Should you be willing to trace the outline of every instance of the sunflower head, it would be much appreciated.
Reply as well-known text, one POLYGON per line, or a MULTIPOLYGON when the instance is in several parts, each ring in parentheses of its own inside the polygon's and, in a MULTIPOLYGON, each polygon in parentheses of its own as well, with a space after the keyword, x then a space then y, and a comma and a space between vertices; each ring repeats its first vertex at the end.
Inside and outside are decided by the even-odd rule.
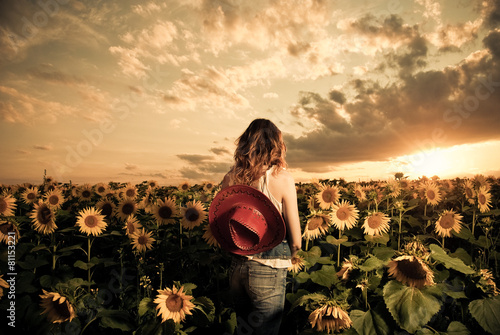
POLYGON ((16 224, 0 218, 0 243, 3 243, 8 244, 9 240, 13 237, 8 236, 12 236, 12 233, 14 233, 15 239, 16 242, 18 240, 20 235, 19 230, 16 224))
POLYGON ((159 225, 167 224, 175 222, 175 218, 178 214, 178 210, 176 205, 174 199, 168 198, 163 199, 165 200, 158 200, 155 206, 154 204, 152 211, 154 216, 156 220, 159 225))
POLYGON ((352 326, 352 321, 349 316, 347 312, 340 307, 335 303, 329 301, 317 309, 316 309, 310 314, 308 319, 311 324, 312 328, 329 334, 335 332, 339 332, 352 326))
POLYGON ((13 196, 9 194, 4 194, 6 195, 0 195, 0 216, 13 216, 15 212, 16 208, 16 200, 13 196))
POLYGON ((101 214, 101 210, 97 209, 93 207, 88 207, 88 208, 81 210, 78 215, 77 218, 76 226, 79 226, 79 231, 88 235, 92 235, 97 236, 103 233, 107 225, 107 224, 104 220, 104 215, 101 214))
POLYGON ((320 189, 318 194, 316 194, 316 198, 319 202, 320 208, 324 209, 328 209, 335 203, 339 201, 340 197, 340 191, 338 187, 336 186, 331 186, 324 184, 320 184, 320 189))
POLYGON ((340 201, 342 202, 332 205, 331 219, 336 228, 340 230, 350 229, 356 225, 359 214, 358 209, 347 201, 345 200, 340 201))
POLYGON ((33 225, 37 232, 44 235, 53 233, 57 227, 55 220, 55 215, 54 208, 48 205, 48 203, 40 201, 34 205, 34 208, 30 215, 32 219, 33 225))
POLYGON ((209 246, 214 247, 220 247, 220 246, 219 242, 215 239, 211 230, 210 225, 206 225, 204 228, 204 233, 202 237, 206 242, 209 246))
POLYGON ((195 227, 200 226, 202 222, 206 219, 207 215, 204 205, 199 201, 194 200, 187 203, 187 205, 181 209, 182 215, 182 225, 187 229, 192 229, 195 227))
POLYGON ((65 296, 63 296, 56 292, 48 292, 42 289, 43 293, 40 295, 41 301, 40 306, 44 309, 42 314, 47 314, 47 318, 50 322, 55 323, 61 323, 67 321, 71 322, 73 318, 77 317, 75 310, 73 306, 65 296))
POLYGON ((389 269, 388 270, 389 275, 402 283, 411 287, 422 288, 425 286, 429 286, 434 285, 434 274, 429 268, 419 257, 404 255, 391 260, 388 265, 389 269))
POLYGON ((304 268, 305 264, 304 257, 301 256, 297 254, 291 258, 291 266, 287 270, 293 273, 296 274, 302 270, 304 268))
POLYGON ((59 188, 54 189, 54 190, 47 192, 44 198, 46 203, 51 207, 56 209, 61 208, 61 207, 65 200, 63 196, 62 192, 59 188))
POLYGON ((452 230, 459 234, 461 227, 462 220, 463 216, 458 214, 453 210, 444 210, 440 215, 438 219, 435 224, 435 230, 438 235, 442 237, 451 237, 451 232, 452 230))
POLYGON ((317 238, 325 234, 328 230, 330 226, 330 219, 327 215, 320 212, 313 212, 311 216, 308 220, 304 228, 303 237, 308 240, 312 240, 317 238))
POLYGON ((183 286, 178 289, 175 285, 172 289, 168 288, 164 290, 158 290, 158 294, 155 299, 153 303, 157 304, 156 309, 158 312, 157 316, 161 316, 162 320, 162 323, 170 319, 172 319, 175 323, 179 323, 185 320, 186 315, 192 315, 191 310, 196 306, 190 301, 194 298, 190 295, 188 295, 183 291, 184 287, 183 286))
POLYGON ((362 227, 364 228, 364 233, 373 236, 379 236, 388 231, 390 227, 389 225, 390 219, 387 215, 381 212, 374 212, 367 216, 362 227))
POLYGON ((152 249, 152 245, 155 241, 156 240, 150 236, 152 236, 152 232, 147 232, 143 227, 141 230, 137 230, 137 231, 133 233, 131 237, 132 239, 131 244, 132 242, 133 249, 135 249, 139 252, 145 252, 148 250, 152 249))

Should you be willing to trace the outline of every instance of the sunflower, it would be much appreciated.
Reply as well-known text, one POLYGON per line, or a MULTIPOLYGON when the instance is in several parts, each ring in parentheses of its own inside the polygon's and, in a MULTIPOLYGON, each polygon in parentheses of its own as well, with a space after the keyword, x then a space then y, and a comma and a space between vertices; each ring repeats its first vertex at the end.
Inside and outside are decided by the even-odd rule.
POLYGON ((388 264, 388 271, 389 275, 402 283, 411 287, 422 288, 425 286, 429 286, 434 284, 434 276, 432 271, 419 257, 404 255, 391 260, 388 264))
POLYGON ((304 228, 303 237, 308 240, 311 240, 319 237, 327 232, 330 226, 329 223, 330 219, 329 219, 328 215, 324 214, 320 212, 313 212, 312 216, 308 220, 304 228))
POLYGON ((481 277, 480 280, 481 283, 486 286, 486 289, 487 293, 490 293, 496 296, 500 294, 500 290, 496 287, 495 279, 491 271, 492 270, 485 269, 481 269, 480 272, 481 277))
POLYGON ((299 255, 296 255, 291 258, 291 265, 287 270, 295 274, 296 274, 302 270, 304 268, 305 264, 304 259, 303 257, 299 255))
POLYGON ((481 174, 478 174, 474 176, 472 181, 476 189, 478 189, 481 187, 486 187, 484 188, 488 191, 490 188, 491 187, 485 176, 481 174))
POLYGON ((131 215, 136 213, 138 208, 137 204, 134 199, 127 198, 123 198, 120 202, 117 209, 117 215, 120 219, 125 220, 131 215))
POLYGON ((164 200, 158 200, 156 204, 152 208, 152 212, 159 226, 160 225, 174 223, 175 221, 174 217, 178 215, 178 210, 174 200, 166 197, 164 200))
POLYGON ((27 204, 31 204, 35 203, 38 199, 38 188, 36 187, 29 187, 31 188, 27 188, 21 195, 21 198, 23 202, 27 204))
POLYGON ((45 202, 51 207, 55 209, 60 209, 65 200, 62 194, 62 191, 58 188, 55 189, 46 193, 44 197, 45 202))
POLYGON ((481 186, 477 192, 478 207, 479 207, 481 213, 487 212, 490 210, 491 204, 491 195, 489 191, 487 190, 486 186, 481 186))
POLYGON ((305 194, 304 188, 300 185, 296 185, 296 192, 297 196, 300 196, 305 194))
POLYGON ((335 227, 340 230, 344 230, 345 228, 350 229, 355 226, 358 218, 358 211, 354 205, 351 205, 347 200, 342 200, 341 202, 336 204, 332 205, 332 212, 330 213, 332 221, 335 227))
POLYGON ((131 238, 133 234, 137 232, 141 227, 142 229, 142 225, 135 215, 131 215, 126 219, 124 228, 126 231, 127 236, 128 236, 131 238))
POLYGON ((103 198, 96 203, 95 207, 100 210, 101 210, 101 214, 105 216, 108 220, 112 217, 116 207, 114 203, 110 200, 106 198, 103 198))
POLYGON ((362 201, 366 200, 366 195, 365 191, 364 191, 362 186, 358 184, 356 184, 353 191, 355 196, 356 196, 359 202, 364 202, 362 201))
POLYGON ((336 273, 337 277, 342 280, 348 280, 350 273, 353 270, 354 266, 353 261, 350 259, 344 259, 343 263, 342 261, 342 266, 340 270, 336 273))
POLYGON ((347 312, 332 303, 329 302, 324 305, 314 310, 309 316, 308 321, 310 322, 313 329, 316 328, 317 331, 324 331, 327 333, 336 332, 340 332, 341 330, 350 328, 352 325, 352 321, 349 316, 347 312))
POLYGON ((187 205, 181 209, 182 213, 182 226, 188 229, 192 229, 197 226, 198 226, 206 219, 207 215, 204 205, 201 202, 193 200, 193 201, 187 203, 187 205))
POLYGON ((431 182, 425 182, 423 188, 424 196, 427 201, 428 204, 433 205, 438 205, 442 198, 441 194, 438 187, 435 183, 431 182))
POLYGON ((404 245, 404 249, 406 253, 406 254, 420 257, 423 259, 427 259, 430 254, 428 250, 425 246, 419 239, 415 238, 413 238, 415 239, 409 242, 408 242, 404 245))
POLYGON ((364 229, 364 233, 373 236, 379 236, 388 231, 390 227, 389 226, 390 218, 385 214, 381 212, 374 212, 367 216, 362 227, 364 229))
POLYGON ((382 201, 383 197, 383 193, 379 187, 375 185, 367 185, 364 190, 367 198, 368 200, 373 201, 376 203, 380 203, 382 201))
POLYGON ((466 198, 466 199, 470 204, 474 204, 474 199, 476 195, 476 192, 475 192, 473 183, 469 180, 465 180, 463 184, 464 194, 466 198))
POLYGON ((42 300, 40 305, 44 310, 41 314, 47 313, 47 317, 50 322, 55 323, 61 323, 67 321, 71 322, 73 318, 77 317, 75 310, 73 306, 65 296, 61 296, 58 292, 48 292, 42 289, 43 293, 40 297, 42 300))
POLYGON ((400 188, 404 190, 406 190, 410 189, 411 185, 411 182, 409 180, 405 179, 400 179, 399 182, 400 188))
POLYGON ((397 198, 401 193, 401 187, 399 181, 398 181, 394 179, 389 179, 386 184, 385 186, 385 190, 387 195, 393 198, 397 198))
POLYGON ((209 192, 209 193, 213 191, 215 187, 215 184, 213 182, 209 181, 205 181, 203 184, 203 188, 205 192, 209 192))
POLYGON ((463 217, 452 210, 444 210, 439 217, 435 224, 435 230, 438 235, 442 237, 451 237, 451 230, 453 230, 457 233, 459 233, 461 229, 461 221, 463 217))
POLYGON ((90 201, 94 193, 90 184, 84 184, 84 185, 78 188, 79 201, 84 202, 90 201))
POLYGON ((183 181, 178 187, 179 190, 185 192, 189 191, 190 185, 187 181, 183 181))
POLYGON ((92 235, 96 236, 101 234, 105 228, 106 228, 107 224, 104 220, 104 215, 101 214, 101 210, 97 209, 93 207, 89 207, 83 210, 78 213, 76 225, 80 227, 79 231, 88 235, 92 235))
POLYGON ((150 250, 152 247, 152 243, 154 243, 155 239, 151 237, 152 233, 153 232, 146 232, 143 227, 141 230, 138 230, 133 233, 131 237, 132 238, 132 242, 133 249, 135 249, 140 252, 145 252, 146 250, 150 250))
POLYGON ((311 211, 315 211, 320 210, 320 205, 319 201, 318 201, 316 196, 309 196, 308 207, 309 210, 311 211))
POLYGON ((162 317, 162 323, 167 320, 172 319, 175 323, 179 323, 185 320, 186 315, 192 315, 191 310, 196 306, 190 301, 194 298, 190 295, 188 295, 183 292, 184 287, 182 285, 178 290, 175 286, 171 289, 167 288, 164 290, 158 290, 158 294, 153 302, 157 304, 156 308, 158 311, 157 315, 162 317))
POLYGON ((214 247, 220 247, 220 245, 218 241, 214 237, 210 228, 210 225, 206 225, 204 228, 204 233, 202 237, 206 242, 209 246, 214 247))
POLYGON ((55 213, 53 208, 45 202, 40 201, 34 205, 34 208, 29 217, 32 218, 34 229, 39 233, 45 235, 53 233, 57 229, 57 225, 55 223, 55 213))
POLYGON ((123 191, 123 197, 125 198, 134 199, 137 197, 138 193, 137 189, 132 183, 128 183, 121 191, 123 191))
POLYGON ((108 189, 107 185, 101 182, 99 183, 97 183, 94 187, 96 193, 101 196, 105 196, 108 189))
POLYGON ((148 189, 153 190, 154 190, 159 187, 159 185, 157 181, 153 180, 149 180, 148 182, 147 180, 148 189))
POLYGON ((324 209, 328 209, 335 203, 339 201, 340 197, 340 192, 338 188, 339 187, 326 185, 324 184, 320 184, 320 186, 319 193, 315 194, 321 208, 324 209))
POLYGON ((16 208, 16 200, 13 196, 9 194, 10 195, 4 194, 6 195, 0 195, 0 215, 3 216, 13 216, 15 212, 16 208))
POLYGON ((8 243, 12 238, 12 233, 14 233, 16 243, 19 238, 20 234, 16 224, 13 223, 8 221, 2 220, 0 218, 0 243, 3 243, 8 244, 8 243))

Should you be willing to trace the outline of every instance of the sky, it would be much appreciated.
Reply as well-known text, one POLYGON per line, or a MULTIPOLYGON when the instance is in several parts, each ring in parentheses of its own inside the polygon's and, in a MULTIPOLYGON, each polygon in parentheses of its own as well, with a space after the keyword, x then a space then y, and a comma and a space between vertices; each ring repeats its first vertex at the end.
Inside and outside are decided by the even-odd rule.
POLYGON ((254 118, 268 118, 282 130, 286 144, 288 169, 299 183, 315 178, 344 179, 348 181, 385 180, 400 172, 413 179, 437 175, 442 179, 482 174, 500 176, 500 0, 361 0, 357 1, 323 0, 226 1, 193 0, 147 1, 1 0, 0 9, 0 184, 41 183, 45 174, 60 182, 87 183, 156 181, 164 186, 182 183, 219 182, 232 164, 236 140, 254 118))

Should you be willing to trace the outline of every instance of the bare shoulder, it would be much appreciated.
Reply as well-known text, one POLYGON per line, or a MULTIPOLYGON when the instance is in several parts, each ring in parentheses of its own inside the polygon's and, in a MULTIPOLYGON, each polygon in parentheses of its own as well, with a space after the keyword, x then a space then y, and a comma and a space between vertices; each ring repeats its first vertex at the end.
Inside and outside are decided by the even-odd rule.
POLYGON ((223 179, 221 185, 221 189, 223 189, 229 186, 230 186, 231 177, 230 172, 231 174, 231 171, 227 173, 226 174, 223 179))
POLYGON ((295 186, 294 179, 291 173, 285 169, 280 169, 276 175, 275 176, 275 180, 278 187, 284 189, 288 188, 292 186, 294 187, 295 186))

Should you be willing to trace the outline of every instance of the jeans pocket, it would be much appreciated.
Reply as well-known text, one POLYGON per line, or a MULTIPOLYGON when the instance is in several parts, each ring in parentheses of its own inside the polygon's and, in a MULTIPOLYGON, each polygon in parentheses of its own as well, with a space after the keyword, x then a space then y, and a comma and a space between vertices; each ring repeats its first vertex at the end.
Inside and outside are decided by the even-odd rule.
POLYGON ((277 287, 278 273, 278 269, 256 263, 251 266, 248 273, 249 275, 249 292, 254 298, 259 300, 269 298, 267 297, 272 296, 276 289, 280 289, 277 287))

